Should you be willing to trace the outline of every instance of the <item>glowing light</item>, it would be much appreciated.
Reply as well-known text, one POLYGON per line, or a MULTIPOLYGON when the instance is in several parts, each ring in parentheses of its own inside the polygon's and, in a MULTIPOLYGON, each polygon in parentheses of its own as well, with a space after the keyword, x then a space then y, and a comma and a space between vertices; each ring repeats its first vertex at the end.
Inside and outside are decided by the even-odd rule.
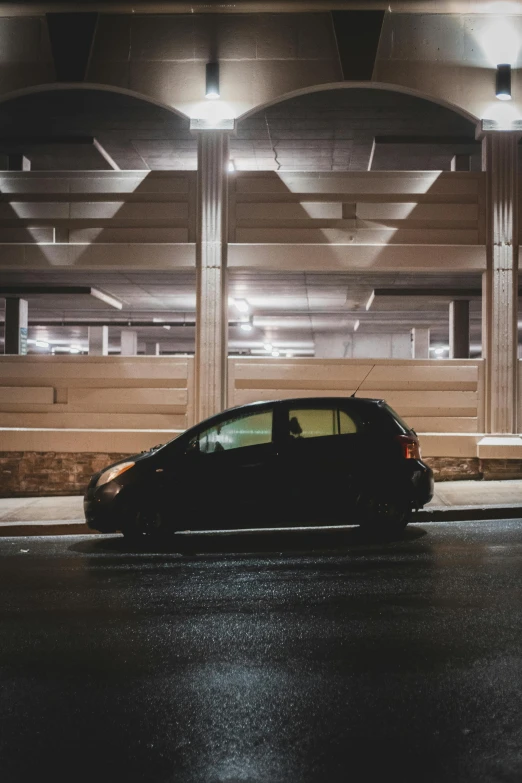
POLYGON ((242 313, 248 313, 250 306, 247 300, 245 299, 234 299, 234 304, 237 310, 242 313))
POLYGON ((270 343, 265 343, 263 346, 264 350, 268 352, 272 352, 273 348, 273 345, 270 343))
POLYGON ((355 333, 358 329, 360 325, 360 320, 356 320, 354 324, 353 330, 355 333))
POLYGON ((481 28, 476 33, 477 38, 485 54, 491 65, 496 67, 500 63, 506 63, 514 66, 517 59, 521 44, 520 37, 512 19, 507 16, 500 16, 493 19, 485 19, 481 28))
POLYGON ((276 357, 280 356, 280 352, 276 350, 273 350, 271 355, 274 357, 276 357))
POLYGON ((80 352, 81 351, 77 348, 74 348, 72 346, 69 350, 70 353, 73 354, 79 354, 80 352))
POLYGON ((171 326, 167 324, 164 324, 163 327, 164 329, 169 330, 171 329, 171 326))
POLYGON ((373 290, 365 306, 366 311, 368 311, 370 308, 375 298, 375 290, 373 290))
POLYGON ((51 345, 47 342, 46 341, 36 340, 35 343, 36 346, 39 347, 48 349, 50 346, 51 345))
POLYGON ((244 323, 240 324, 240 329, 245 332, 250 332, 254 329, 253 328, 252 324, 248 323, 244 323))
POLYGON ((484 111, 484 117, 495 122, 498 130, 508 130, 515 129, 514 124, 520 122, 520 113, 514 104, 508 101, 500 101, 496 100, 488 105, 484 111))
POLYGON ((235 172, 236 170, 235 164, 233 160, 230 160, 229 159, 227 168, 229 172, 235 172))

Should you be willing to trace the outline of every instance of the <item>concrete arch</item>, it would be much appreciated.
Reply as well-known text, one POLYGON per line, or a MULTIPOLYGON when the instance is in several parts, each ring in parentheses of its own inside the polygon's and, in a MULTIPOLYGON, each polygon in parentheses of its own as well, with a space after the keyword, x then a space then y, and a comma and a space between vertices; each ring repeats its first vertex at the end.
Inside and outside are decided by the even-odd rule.
POLYGON ((0 104, 22 97, 33 94, 70 90, 79 90, 115 93, 127 96, 161 108, 185 120, 190 121, 190 117, 174 107, 157 100, 147 95, 125 88, 95 83, 84 83, 70 82, 58 83, 54 82, 45 84, 27 87, 23 88, 0 95, 0 104))
POLYGON ((310 86, 290 92, 252 108, 238 117, 235 122, 240 122, 266 109, 295 98, 310 94, 345 89, 361 89, 392 92, 399 93, 424 100, 441 106, 458 114, 469 121, 475 124, 479 123, 479 118, 461 107, 450 102, 414 89, 391 83, 360 81, 347 82, 343 81, 310 86))

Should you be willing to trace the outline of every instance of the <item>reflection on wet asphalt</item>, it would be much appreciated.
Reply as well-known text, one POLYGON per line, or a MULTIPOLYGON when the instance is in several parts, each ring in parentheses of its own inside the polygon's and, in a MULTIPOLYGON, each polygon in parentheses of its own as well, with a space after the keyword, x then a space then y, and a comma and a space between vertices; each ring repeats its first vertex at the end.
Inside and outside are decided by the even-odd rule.
POLYGON ((0 689, 0 754, 2 783, 40 780, 204 783, 293 783, 390 780, 451 783, 522 780, 522 588, 522 520, 409 526, 401 541, 382 543, 366 539, 356 530, 199 538, 186 539, 183 555, 167 550, 132 551, 119 537, 0 539, 0 689))

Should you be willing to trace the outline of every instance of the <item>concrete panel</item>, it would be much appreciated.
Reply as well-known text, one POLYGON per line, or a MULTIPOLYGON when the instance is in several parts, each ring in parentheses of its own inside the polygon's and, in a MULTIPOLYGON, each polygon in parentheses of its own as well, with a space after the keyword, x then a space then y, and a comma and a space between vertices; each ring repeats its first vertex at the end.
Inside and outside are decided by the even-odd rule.
POLYGON ((0 389, 0 404, 15 404, 19 405, 30 404, 53 404, 54 400, 54 387, 38 387, 2 386, 0 389))
POLYGON ((392 244, 415 245, 421 244, 444 245, 471 245, 478 244, 478 230, 444 229, 377 228, 373 229, 349 228, 246 228, 236 227, 236 242, 241 243, 266 244, 270 243, 281 244, 285 243, 292 244, 358 244, 362 245, 377 244, 392 244))
MULTIPOLYGON (((70 207, 70 212, 64 216, 72 220, 79 219, 88 219, 93 220, 97 219, 132 220, 142 221, 151 220, 188 220, 188 202, 128 202, 106 201, 97 201, 95 202, 71 202, 70 207)), ((70 205, 64 205, 67 209, 70 205)), ((0 210, 0 218, 3 215, 0 210)))
POLYGON ((0 203, 0 220, 12 220, 17 218, 24 219, 65 219, 69 217, 69 204, 61 202, 41 202, 19 201, 13 201, 5 203, 0 203))
POLYGON ((71 388, 69 392, 68 403, 71 410, 76 407, 86 410, 95 410, 99 411, 116 409, 120 411, 142 407, 171 406, 178 407, 187 405, 187 389, 146 388, 113 388, 99 389, 71 388))
POLYGON ((328 271, 360 269, 377 271, 381 270, 394 271, 431 272, 435 269, 453 271, 459 270, 484 271, 486 267, 486 254, 485 247, 472 245, 428 245, 420 243, 416 246, 402 245, 352 245, 316 244, 302 245, 274 244, 243 244, 235 243, 228 246, 228 267, 234 268, 308 272, 313 271, 324 272, 328 271))
POLYGON ((328 219, 342 220, 343 216, 343 206, 341 202, 334 203, 324 202, 315 202, 283 203, 274 201, 262 203, 243 202, 237 203, 236 216, 237 220, 283 220, 288 219, 295 220, 328 219))
POLYGON ((357 201, 357 196, 368 195, 389 194, 393 195, 424 194, 453 197, 461 196, 476 197, 480 188, 484 188, 484 177, 482 172, 435 172, 366 172, 362 173, 328 172, 311 174, 295 172, 251 173, 252 172, 236 174, 236 188, 238 193, 276 193, 339 194, 357 201))
POLYGON ((42 49, 42 34, 43 18, 37 16, 29 17, 1 17, 0 22, 0 64, 11 63, 29 63, 40 62, 44 56, 42 49))
POLYGON ((2 444, 2 451, 59 452, 79 453, 83 452, 108 453, 126 453, 130 455, 138 453, 160 443, 164 443, 180 433, 173 429, 148 431, 132 430, 104 430, 82 429, 63 430, 41 429, 2 429, 0 433, 0 440, 2 444))
POLYGON ((298 15, 260 14, 257 20, 257 59, 273 60, 297 59, 299 42, 298 29, 298 15))
POLYGON ((155 243, 176 244, 188 242, 189 233, 187 228, 123 228, 102 227, 94 228, 71 229, 69 235, 69 242, 89 245, 93 243, 140 244, 150 244, 155 243))
POLYGON ((116 270, 126 269, 139 270, 167 270, 184 268, 189 269, 196 268, 195 244, 145 244, 139 245, 115 244, 79 245, 0 245, 0 270, 46 269, 55 267, 66 268, 116 270))
POLYGON ((24 228, 6 228, 0 227, 0 244, 5 243, 26 243, 30 242, 39 243, 53 243, 55 240, 55 232, 54 227, 36 227, 28 226, 24 228))
POLYGON ((187 428, 187 416, 183 413, 179 414, 175 413, 161 414, 141 412, 137 413, 100 413, 90 412, 86 413, 76 412, 72 413, 62 412, 58 413, 48 412, 10 412, 0 411, 0 427, 11 428, 45 428, 60 429, 89 428, 100 429, 130 429, 143 430, 170 429, 183 430, 187 428))
POLYGON ((478 447, 478 457, 484 459, 522 459, 522 438, 518 437, 484 436, 479 440, 478 447))
POLYGON ((408 202, 396 203, 384 203, 366 202, 368 203, 357 203, 356 212, 358 218, 373 220, 382 218, 396 220, 456 221, 476 221, 478 217, 478 204, 460 204, 456 203, 446 204, 408 202))
POLYGON ((63 386, 65 381, 67 385, 76 386, 88 381, 101 385, 106 382, 114 387, 114 379, 119 379, 122 385, 146 381, 156 384, 160 380, 177 385, 187 378, 193 361, 192 357, 187 358, 169 357, 158 357, 153 359, 146 357, 136 357, 130 358, 111 356, 106 357, 46 356, 13 357, 0 356, 0 374, 4 383, 11 379, 25 380, 29 382, 35 379, 57 379, 57 385, 63 386))
POLYGON ((477 457, 477 443, 480 437, 476 434, 454 433, 438 433, 434 434, 428 433, 424 433, 420 435, 420 444, 423 457, 477 457))

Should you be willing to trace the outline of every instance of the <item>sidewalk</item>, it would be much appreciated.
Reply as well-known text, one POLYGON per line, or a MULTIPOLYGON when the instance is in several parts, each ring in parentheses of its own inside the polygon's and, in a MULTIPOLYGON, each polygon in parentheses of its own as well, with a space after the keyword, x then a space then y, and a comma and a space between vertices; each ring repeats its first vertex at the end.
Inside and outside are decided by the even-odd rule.
MULTIPOLYGON (((444 482, 436 484, 434 499, 422 510, 414 515, 413 522, 456 521, 471 519, 522 518, 522 480, 507 480, 505 481, 466 481, 444 482)), ((93 534, 84 522, 83 511, 83 499, 80 495, 66 497, 14 498, 0 499, 0 536, 93 534)))

